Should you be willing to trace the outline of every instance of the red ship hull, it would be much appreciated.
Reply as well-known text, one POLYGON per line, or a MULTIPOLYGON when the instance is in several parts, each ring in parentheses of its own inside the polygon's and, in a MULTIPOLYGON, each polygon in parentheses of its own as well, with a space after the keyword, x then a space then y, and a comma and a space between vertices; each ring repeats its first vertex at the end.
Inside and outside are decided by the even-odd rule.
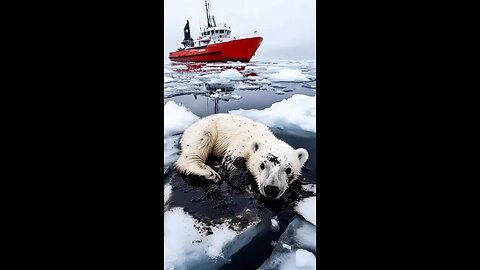
POLYGON ((169 58, 171 61, 182 62, 221 62, 232 61, 249 62, 259 47, 263 40, 261 37, 253 37, 251 38, 246 38, 233 40, 225 42, 211 44, 201 47, 183 50, 169 53, 169 58))

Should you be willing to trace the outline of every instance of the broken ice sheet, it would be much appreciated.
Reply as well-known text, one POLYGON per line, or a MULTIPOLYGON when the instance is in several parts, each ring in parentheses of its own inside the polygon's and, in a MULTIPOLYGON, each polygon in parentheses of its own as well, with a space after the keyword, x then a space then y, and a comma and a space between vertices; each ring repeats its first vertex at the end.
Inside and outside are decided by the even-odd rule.
POLYGON ((312 196, 304 199, 299 202, 295 208, 296 211, 301 215, 308 221, 314 225, 316 225, 316 196, 312 196))
POLYGON ((240 228, 230 220, 226 219, 223 223, 215 225, 208 225, 194 218, 178 206, 169 210, 164 213, 164 269, 217 269, 227 262, 230 257, 242 247, 251 241, 253 237, 264 229, 258 218, 252 218, 249 224, 244 228, 240 228))
POLYGON ((272 253, 269 259, 266 260, 258 270, 271 270, 275 269, 284 270, 307 269, 315 269, 316 263, 316 227, 303 219, 303 218, 297 215, 291 222, 285 231, 280 237, 275 248, 272 253))
POLYGON ((172 136, 164 138, 164 173, 166 173, 174 162, 178 159, 180 152, 179 154, 180 151, 178 147, 178 143, 181 137, 181 135, 175 135, 177 136, 172 136))
POLYGON ((316 96, 313 97, 299 94, 295 94, 289 98, 273 104, 268 108, 261 110, 252 109, 248 110, 241 109, 228 111, 230 114, 241 115, 262 123, 270 127, 275 127, 282 128, 295 133, 299 130, 316 133, 316 96), (287 114, 284 112, 290 112, 287 114))

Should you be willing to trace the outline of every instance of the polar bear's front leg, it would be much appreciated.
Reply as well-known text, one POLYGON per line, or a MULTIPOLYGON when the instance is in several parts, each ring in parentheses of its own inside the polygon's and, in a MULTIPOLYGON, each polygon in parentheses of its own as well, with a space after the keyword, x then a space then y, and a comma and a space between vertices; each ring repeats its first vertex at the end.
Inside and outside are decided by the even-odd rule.
MULTIPOLYGON (((213 148, 214 142, 214 134, 208 130, 208 127, 196 127, 187 129, 183 135, 181 141, 182 149, 181 154, 175 165, 179 172, 186 175, 196 175, 212 181, 217 182, 221 180, 221 176, 205 163, 213 148), (200 130, 200 134, 198 134, 198 130, 200 130)), ((195 125, 205 125, 205 123, 198 123, 195 125)))
POLYGON ((246 153, 245 153, 238 149, 228 149, 222 161, 222 165, 226 172, 226 177, 231 185, 236 187, 240 189, 244 189, 249 185, 251 180, 249 172, 246 165, 246 153))
POLYGON ((194 154, 188 155, 181 155, 179 159, 177 160, 176 165, 177 170, 186 175, 196 175, 212 181, 217 182, 221 180, 221 176, 216 172, 209 166, 205 164, 202 160, 196 158, 194 154))
POLYGON ((225 171, 229 172, 237 169, 241 169, 246 170, 245 159, 245 158, 241 150, 237 149, 227 149, 222 161, 222 165, 225 171))

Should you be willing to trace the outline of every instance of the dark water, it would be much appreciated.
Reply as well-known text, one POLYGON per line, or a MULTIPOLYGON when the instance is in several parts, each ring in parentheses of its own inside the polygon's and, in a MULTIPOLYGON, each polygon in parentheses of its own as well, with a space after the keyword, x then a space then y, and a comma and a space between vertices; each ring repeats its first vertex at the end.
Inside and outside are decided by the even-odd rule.
MULTIPOLYGON (((276 215, 280 227, 278 231, 265 230, 254 237, 252 241, 232 256, 230 261, 220 269, 257 269, 269 258, 274 248, 271 241, 277 241, 295 215, 293 208, 293 203, 304 197, 313 195, 300 189, 300 184, 316 184, 316 138, 311 136, 305 136, 288 133, 280 130, 272 129, 276 136, 288 143, 295 148, 301 147, 307 149, 309 156, 297 185, 288 189, 281 201, 271 201, 263 197, 256 192, 248 193, 243 190, 251 181, 248 174, 244 174, 232 176, 232 180, 215 184, 196 179, 191 179, 180 175, 174 171, 165 175, 164 182, 170 182, 172 186, 171 207, 178 206, 183 207, 190 215, 208 224, 218 222, 223 218, 233 217, 248 208, 253 210, 253 215, 269 223, 272 217, 276 215), (230 183, 238 182, 237 186, 230 183)), ((164 104, 171 100, 183 105, 198 116, 203 117, 216 113, 226 113, 230 110, 245 109, 264 109, 269 107, 274 103, 286 99, 295 94, 314 96, 316 92, 302 83, 278 83, 274 86, 264 86, 262 90, 236 90, 232 92, 242 98, 225 100, 209 96, 216 92, 180 95, 164 99, 164 104), (282 94, 278 94, 276 87, 280 87, 284 90, 282 94)), ((247 220, 238 220, 239 224, 247 220)))

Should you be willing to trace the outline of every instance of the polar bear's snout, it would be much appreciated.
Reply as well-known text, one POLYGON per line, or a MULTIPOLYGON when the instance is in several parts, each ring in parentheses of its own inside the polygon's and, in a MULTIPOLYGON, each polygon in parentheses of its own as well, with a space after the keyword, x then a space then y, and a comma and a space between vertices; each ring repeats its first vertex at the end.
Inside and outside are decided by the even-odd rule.
POLYGON ((265 168, 264 174, 258 175, 259 179, 256 179, 259 184, 260 192, 263 196, 278 199, 282 196, 288 187, 287 180, 286 176, 282 169, 278 166, 274 166, 268 162, 264 162, 265 168))
POLYGON ((237 168, 242 170, 247 169, 254 178, 260 193, 266 197, 278 199, 284 194, 290 184, 297 180, 303 166, 308 158, 308 152, 302 148, 295 149, 285 142, 279 139, 263 124, 241 116, 226 114, 216 114, 200 119, 184 131, 181 141, 181 154, 175 164, 176 169, 182 174, 189 175, 195 175, 216 182, 221 181, 222 176, 206 163, 210 156, 215 157, 223 157, 222 164, 224 170, 233 170, 237 168))
POLYGON ((269 185, 268 187, 267 185, 264 189, 266 195, 273 198, 276 198, 280 192, 280 190, 279 188, 275 186, 269 185))

